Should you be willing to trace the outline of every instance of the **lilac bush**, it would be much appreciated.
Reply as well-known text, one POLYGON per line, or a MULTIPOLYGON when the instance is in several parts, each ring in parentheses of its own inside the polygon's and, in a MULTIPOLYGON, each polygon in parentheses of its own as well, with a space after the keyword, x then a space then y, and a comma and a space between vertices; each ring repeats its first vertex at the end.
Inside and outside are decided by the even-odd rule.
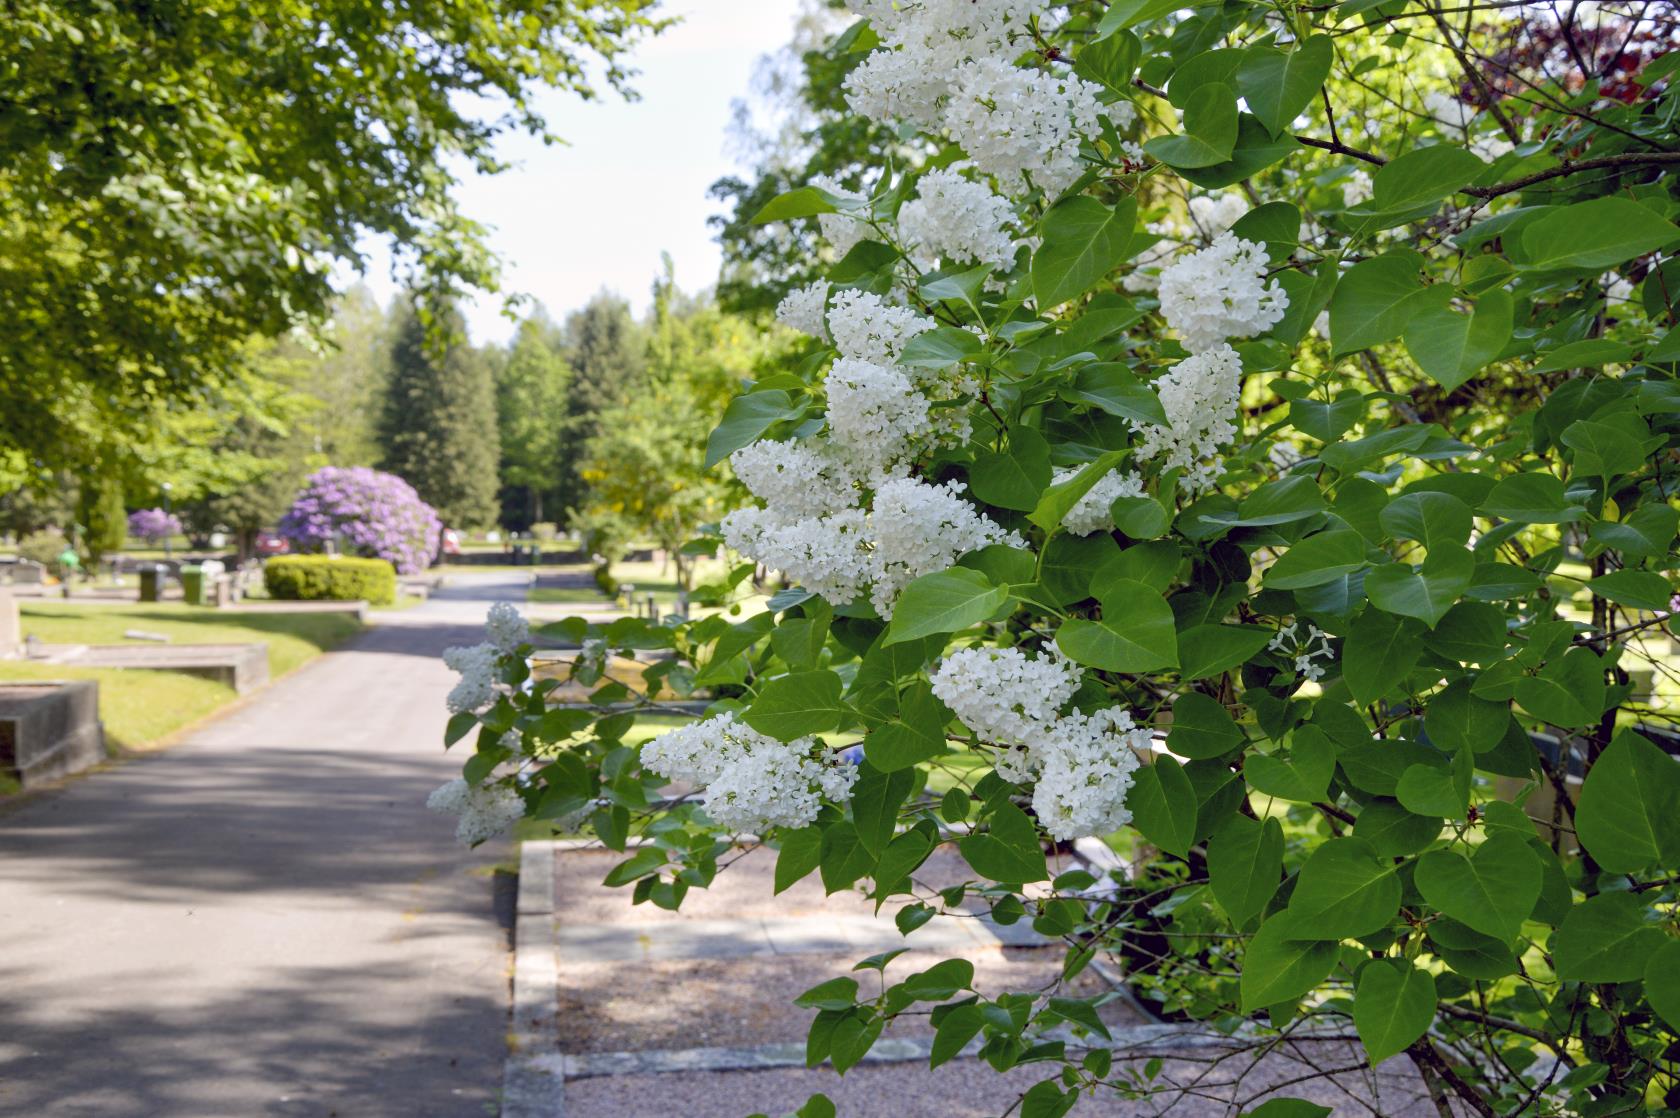
POLYGON ((401 477, 364 467, 325 467, 312 474, 279 525, 279 531, 298 551, 321 551, 334 539, 346 552, 389 560, 401 574, 414 574, 426 569, 436 554, 442 525, 436 513, 401 477))
POLYGON ((155 508, 137 510, 129 514, 127 522, 127 532, 130 537, 146 540, 154 544, 165 538, 180 534, 182 530, 182 524, 179 517, 160 508, 155 508))

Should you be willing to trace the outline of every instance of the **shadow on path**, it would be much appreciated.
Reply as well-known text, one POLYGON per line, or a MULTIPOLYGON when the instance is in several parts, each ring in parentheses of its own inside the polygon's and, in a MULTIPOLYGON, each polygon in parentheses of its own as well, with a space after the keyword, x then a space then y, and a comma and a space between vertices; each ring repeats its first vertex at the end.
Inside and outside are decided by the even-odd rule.
POLYGON ((448 589, 442 598, 392 616, 163 752, 78 780, 0 817, 0 1115, 153 1118, 266 1115, 477 1118, 495 1114, 507 1025, 507 932, 497 913, 495 865, 509 855, 503 842, 466 852, 454 844, 452 823, 424 809, 427 793, 459 772, 460 759, 442 750, 443 697, 454 678, 436 658, 445 646, 477 641, 489 601, 523 599, 525 581, 481 576, 448 589))

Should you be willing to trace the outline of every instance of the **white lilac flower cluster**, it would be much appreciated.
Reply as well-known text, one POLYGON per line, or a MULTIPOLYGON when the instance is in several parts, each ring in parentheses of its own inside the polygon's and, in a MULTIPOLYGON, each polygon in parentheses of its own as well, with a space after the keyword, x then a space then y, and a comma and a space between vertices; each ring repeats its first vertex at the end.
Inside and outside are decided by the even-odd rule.
POLYGON ((944 117, 950 133, 980 170, 996 177, 1000 183, 1015 185, 1030 177, 1033 184, 1053 196, 1064 192, 1086 169, 1078 153, 1080 137, 1098 130, 1102 107, 1098 99, 1100 87, 1071 75, 1024 69, 1002 58, 983 58, 963 67, 944 117))
POLYGON ((1047 727, 1044 737, 1029 746, 1039 763, 1032 807, 1047 832, 1060 841, 1110 833, 1131 822, 1131 814, 1125 802, 1143 751, 1150 749, 1150 732, 1136 726, 1129 712, 1119 708, 1106 708, 1087 716, 1076 712, 1061 718, 1047 727))
MULTIPOLYGON (((1104 475, 1076 502, 1064 517, 1062 524, 1070 533, 1081 536, 1113 530, 1115 526, 1110 507, 1114 501, 1122 497, 1136 497, 1144 494, 1142 478, 1136 474, 1116 469, 1104 475)), ((1057 468, 1052 475, 1052 486, 1061 484, 1076 475, 1082 467, 1057 468)))
POLYGON ((1480 159, 1491 162, 1513 151, 1515 146, 1505 135, 1497 134, 1471 135, 1477 118, 1477 110, 1472 106, 1438 90, 1429 92, 1424 99, 1425 109, 1446 135, 1458 141, 1467 142, 1470 151, 1480 159))
POLYGON ((855 289, 844 289, 835 293, 826 320, 835 346, 843 358, 878 365, 891 365, 896 363, 910 339, 935 327, 934 321, 910 308, 891 304, 874 293, 855 289))
MULTIPOLYGON (((819 227, 824 238, 830 243, 836 256, 842 259, 856 245, 870 236, 871 229, 868 223, 850 213, 826 213, 818 216, 819 227)), ((811 185, 850 202, 863 202, 868 200, 866 195, 843 186, 830 176, 820 175, 812 177, 811 185)))
POLYGON ((842 357, 834 362, 826 379, 828 425, 834 441, 845 447, 854 462, 867 467, 875 477, 885 476, 905 460, 932 431, 928 398, 919 392, 905 372, 895 367, 842 357))
POLYGON ((515 790, 503 784, 490 783, 474 786, 461 779, 455 779, 440 786, 429 795, 427 807, 439 813, 458 816, 457 839, 463 846, 474 846, 502 833, 524 816, 525 804, 515 790))
POLYGON ((818 516, 793 516, 775 500, 775 490, 754 491, 768 506, 737 510, 727 515, 720 526, 727 546, 783 573, 835 605, 850 603, 867 592, 874 607, 884 618, 890 618, 899 592, 915 578, 949 568, 962 554, 997 542, 1024 547, 1024 541, 986 518, 961 497, 962 485, 953 481, 937 487, 915 478, 901 477, 882 482, 875 490, 873 509, 849 508, 818 516))
POLYGON ((512 654, 530 639, 529 625, 512 603, 496 602, 489 609, 486 620, 486 641, 475 645, 451 647, 443 652, 444 665, 461 676, 446 698, 447 709, 452 713, 477 711, 492 702, 495 696, 496 670, 500 656, 512 654))
MULTIPOLYGON (((1033 5, 1019 0, 850 0, 854 11, 870 20, 882 43, 845 80, 847 103, 862 116, 881 123, 903 120, 929 131, 946 130, 982 173, 995 176, 1006 192, 1023 183, 1024 175, 1052 196, 1068 188, 1084 170, 1078 152, 1080 136, 1095 131, 1104 112, 1100 87, 1068 74, 1053 74, 1015 66, 1033 5)), ((1130 122, 1124 110, 1111 115, 1117 123, 1130 122)))
POLYGON ((1017 244, 1006 229, 1013 219, 1013 211, 1007 200, 994 193, 987 185, 966 179, 954 167, 927 172, 918 182, 918 195, 901 206, 897 219, 901 239, 913 262, 924 270, 932 270, 945 258, 960 263, 981 263, 1006 270, 1013 262, 1017 244))
POLYGON ((846 604, 861 597, 872 581, 874 565, 868 534, 867 513, 861 509, 849 509, 826 516, 787 521, 772 508, 747 507, 727 513, 720 525, 722 539, 729 548, 769 568, 783 572, 792 581, 833 604, 846 604))
POLYGON ((1299 622, 1292 622, 1280 629, 1268 646, 1268 650, 1281 652, 1294 658, 1294 671, 1306 680, 1315 682, 1325 675, 1327 666, 1335 661, 1329 635, 1310 622, 1304 635, 1299 634, 1299 622), (1323 665, 1316 662, 1323 659, 1323 665))
POLYGON ((1164 455, 1163 469, 1179 468, 1184 471, 1180 484, 1193 493, 1213 485, 1220 471, 1219 449, 1236 435, 1235 419, 1241 388, 1241 365, 1239 356, 1228 344, 1189 356, 1153 383, 1169 425, 1141 424, 1137 455, 1144 460, 1164 455))
POLYGON ((898 478, 877 487, 868 526, 877 568, 870 601, 883 617, 891 617, 893 604, 902 588, 919 577, 948 569, 965 553, 998 543, 1023 548, 1025 541, 980 514, 973 506, 962 498, 963 484, 953 480, 937 486, 912 478, 898 478))
POLYGON ((1243 338, 1264 332, 1281 320, 1288 306, 1287 295, 1275 281, 1268 285, 1264 279, 1268 262, 1264 246, 1243 239, 1228 231, 1219 234, 1208 248, 1184 256, 1162 271, 1159 289, 1161 311, 1170 326, 1177 331, 1191 354, 1204 352, 1232 338, 1243 338))
POLYGON ((1141 751, 1150 748, 1149 731, 1137 727, 1128 711, 1112 707, 1091 714, 1059 712, 1078 687, 1078 671, 1056 651, 1049 658, 1029 659, 1017 649, 966 649, 948 655, 930 678, 934 694, 984 741, 999 748, 995 766, 1000 776, 1014 783, 1034 782, 1033 807, 1045 829, 1059 841, 1109 833, 1131 821, 1125 802, 1141 751))
POLYGON ((703 787, 703 802, 708 815, 720 826, 740 832, 760 832, 771 827, 803 827, 815 820, 824 799, 842 804, 849 800, 858 774, 855 767, 810 736, 785 744, 738 722, 730 712, 678 728, 645 744, 641 756, 645 768, 666 778, 703 787))
POLYGON ((845 288, 832 296, 825 324, 840 355, 826 378, 828 422, 837 448, 846 456, 856 477, 873 482, 903 473, 908 460, 926 446, 962 444, 970 435, 966 409, 958 407, 934 408, 934 401, 948 401, 967 390, 956 374, 935 370, 902 368, 896 365, 911 339, 935 327, 936 322, 907 307, 896 305, 871 292, 845 288))
POLYGON ((1203 194, 1192 196, 1186 205, 1194 230, 1203 237, 1211 240, 1226 232, 1249 212, 1249 203, 1241 194, 1233 192, 1224 192, 1217 194, 1203 194))
POLYGON ((1023 746, 1047 724, 1057 718, 1060 708, 1071 698, 1079 683, 1077 669, 1054 648, 1048 657, 1031 659, 1018 648, 978 648, 955 651, 946 657, 930 678, 933 693, 982 739, 996 745, 1023 746))
POLYGON ((969 437, 964 409, 932 407, 936 398, 949 399, 958 386, 940 379, 941 374, 907 370, 895 365, 910 340, 934 326, 932 320, 869 292, 847 289, 832 293, 823 325, 840 353, 826 377, 828 436, 798 441, 759 441, 730 456, 735 474, 765 506, 732 511, 722 520, 721 534, 728 547, 774 569, 838 606, 867 596, 881 616, 890 618, 899 592, 915 578, 948 568, 965 552, 996 543, 1024 546, 1023 540, 979 514, 955 481, 936 486, 908 476, 909 463, 922 448, 969 437), (863 507, 866 488, 874 493, 868 508, 863 507))
POLYGON ((1016 45, 1026 31, 1032 6, 1022 0, 916 0, 907 4, 894 0, 852 0, 848 5, 855 14, 868 19, 882 45, 849 75, 845 85, 848 102, 856 112, 875 121, 906 120, 928 130, 942 124, 941 109, 954 90, 963 66, 974 59, 1017 54, 1016 45))
POLYGON ((485 642, 476 645, 452 647, 444 650, 443 659, 446 666, 462 676, 446 697, 447 708, 452 713, 476 711, 489 704, 494 698, 495 674, 499 652, 495 644, 485 642))
POLYGON ((819 438, 801 441, 760 441, 735 451, 730 458, 731 469, 748 490, 768 504, 784 522, 792 522, 831 515, 858 505, 857 480, 848 461, 829 440, 819 438))
POLYGON ((506 654, 515 652, 519 646, 530 640, 529 624, 513 604, 506 602, 496 602, 489 609, 486 622, 486 634, 489 642, 498 652, 506 654))
POLYGON ((1341 184, 1341 192, 1344 206, 1350 208, 1371 200, 1373 196, 1373 182, 1371 176, 1362 170, 1355 169, 1341 184))
POLYGON ((775 312, 777 319, 786 325, 825 342, 830 339, 826 323, 826 307, 830 286, 826 280, 818 280, 803 287, 793 290, 779 302, 775 312))

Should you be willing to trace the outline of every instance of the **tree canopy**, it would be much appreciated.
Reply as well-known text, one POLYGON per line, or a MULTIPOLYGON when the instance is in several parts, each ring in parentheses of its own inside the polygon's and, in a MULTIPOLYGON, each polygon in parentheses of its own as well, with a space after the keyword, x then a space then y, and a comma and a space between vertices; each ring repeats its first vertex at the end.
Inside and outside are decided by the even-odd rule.
POLYGON ((161 400, 197 399, 223 381, 254 337, 272 337, 325 318, 334 296, 332 276, 338 262, 364 267, 361 245, 370 236, 391 242, 404 277, 428 304, 441 304, 468 287, 495 287, 495 266, 478 225, 460 212, 451 194, 460 168, 496 173, 495 138, 510 128, 551 135, 534 99, 537 89, 557 87, 583 97, 628 89, 624 51, 661 25, 650 0, 558 0, 512 5, 496 0, 398 6, 349 0, 305 4, 268 0, 236 5, 31 2, 0 13, 0 77, 8 91, 0 115, 0 299, 9 313, 0 348, 0 454, 53 467, 89 460, 101 445, 143 436, 161 400))

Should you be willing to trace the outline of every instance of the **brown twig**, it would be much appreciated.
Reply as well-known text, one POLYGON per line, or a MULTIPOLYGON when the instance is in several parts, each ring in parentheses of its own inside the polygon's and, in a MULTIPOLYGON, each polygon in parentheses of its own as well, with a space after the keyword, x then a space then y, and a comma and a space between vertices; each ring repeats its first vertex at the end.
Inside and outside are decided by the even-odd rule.
POLYGON ((1680 163, 1680 152, 1651 152, 1647 153, 1630 153, 1578 161, 1565 161, 1550 169, 1489 187, 1464 187, 1460 193, 1485 200, 1521 190, 1544 181, 1586 171, 1609 168, 1680 163))

